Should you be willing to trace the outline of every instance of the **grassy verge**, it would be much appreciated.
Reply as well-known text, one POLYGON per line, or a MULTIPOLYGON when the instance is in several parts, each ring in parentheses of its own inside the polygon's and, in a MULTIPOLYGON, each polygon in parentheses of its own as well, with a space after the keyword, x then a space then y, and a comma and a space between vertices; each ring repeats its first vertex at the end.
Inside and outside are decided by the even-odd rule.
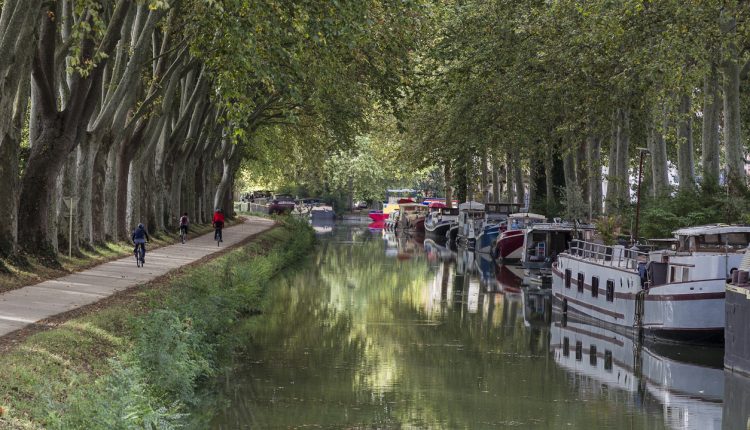
MULTIPOLYGON (((76 271, 84 270, 99 264, 129 255, 133 252, 133 245, 129 242, 122 241, 107 243, 89 250, 83 249, 69 258, 66 253, 57 255, 59 266, 55 267, 45 264, 31 255, 24 256, 20 258, 0 259, 0 292, 38 283, 43 281, 60 277, 76 271)), ((179 239, 178 234, 170 234, 166 232, 160 232, 153 236, 148 246, 150 250, 176 243, 179 239)), ((202 235, 213 231, 213 227, 209 224, 199 225, 190 225, 190 236, 202 235)))
POLYGON ((0 428, 85 428, 89 429, 176 428, 190 421, 188 412, 198 408, 200 400, 195 390, 203 379, 211 376, 219 369, 222 355, 233 348, 231 330, 240 320, 258 312, 266 282, 278 271, 301 258, 312 246, 314 238, 310 228, 304 223, 289 219, 280 226, 256 237, 252 242, 204 264, 189 268, 161 282, 130 290, 117 299, 82 316, 71 319, 56 328, 32 335, 0 357, 0 369, 4 370, 0 383, 0 428))

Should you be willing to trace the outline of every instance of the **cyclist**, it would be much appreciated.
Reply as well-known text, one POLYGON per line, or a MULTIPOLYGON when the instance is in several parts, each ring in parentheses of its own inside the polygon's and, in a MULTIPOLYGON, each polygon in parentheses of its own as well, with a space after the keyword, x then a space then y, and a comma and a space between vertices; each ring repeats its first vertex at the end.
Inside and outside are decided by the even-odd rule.
POLYGON ((134 252, 136 256, 140 245, 141 249, 142 247, 144 259, 141 261, 145 261, 145 254, 146 252, 145 243, 150 240, 150 238, 144 226, 141 222, 132 234, 132 240, 135 245, 134 252))
POLYGON ((223 242, 222 234, 222 230, 225 220, 223 212, 221 208, 216 208, 213 218, 213 224, 215 228, 215 238, 218 238, 219 242, 223 242))
POLYGON ((189 222, 188 214, 186 211, 179 220, 180 232, 183 236, 184 237, 186 237, 188 232, 189 222))

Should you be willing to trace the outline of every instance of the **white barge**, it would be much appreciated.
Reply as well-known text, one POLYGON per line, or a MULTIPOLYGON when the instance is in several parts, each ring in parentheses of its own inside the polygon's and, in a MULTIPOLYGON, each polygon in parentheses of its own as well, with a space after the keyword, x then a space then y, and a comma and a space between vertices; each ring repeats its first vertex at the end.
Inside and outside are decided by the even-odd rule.
POLYGON ((552 269, 553 275, 552 289, 556 302, 564 313, 572 312, 647 336, 669 340, 707 342, 723 340, 725 321, 724 305, 726 280, 739 265, 750 240, 750 226, 710 225, 676 230, 675 249, 644 252, 619 246, 609 246, 574 240, 569 250, 560 254, 552 269))

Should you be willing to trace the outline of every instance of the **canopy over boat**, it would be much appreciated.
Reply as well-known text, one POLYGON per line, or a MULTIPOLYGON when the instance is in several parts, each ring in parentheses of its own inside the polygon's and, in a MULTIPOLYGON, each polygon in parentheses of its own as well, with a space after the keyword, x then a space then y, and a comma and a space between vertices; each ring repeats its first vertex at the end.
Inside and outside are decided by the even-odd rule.
POLYGON ((460 204, 459 206, 459 210, 484 210, 485 206, 485 205, 479 202, 473 201, 468 201, 470 202, 465 202, 460 204))
POLYGON ((403 199, 399 199, 397 203, 399 204, 414 203, 414 200, 410 198, 401 198, 403 199))
POLYGON ((714 225, 707 225, 683 228, 672 232, 674 236, 689 236, 712 235, 735 233, 750 233, 750 226, 744 225, 712 224, 714 225))
POLYGON ((513 219, 528 219, 539 220, 543 221, 547 218, 543 215, 526 212, 520 212, 518 213, 514 213, 509 215, 508 218, 513 219))
POLYGON ((428 203, 430 204, 427 206, 432 209, 440 208, 444 208, 447 207, 445 203, 436 201, 428 203))

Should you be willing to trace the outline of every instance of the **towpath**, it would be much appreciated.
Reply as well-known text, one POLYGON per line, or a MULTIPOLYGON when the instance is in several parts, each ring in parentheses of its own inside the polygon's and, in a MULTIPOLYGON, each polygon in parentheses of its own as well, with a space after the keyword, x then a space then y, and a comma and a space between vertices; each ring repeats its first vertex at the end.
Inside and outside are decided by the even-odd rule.
POLYGON ((218 248, 212 233, 197 237, 190 237, 186 243, 171 245, 147 252, 144 268, 137 268, 133 255, 96 266, 90 269, 0 294, 0 337, 55 315, 66 312, 94 303, 119 291, 144 283, 238 243, 251 236, 269 229, 274 226, 274 221, 256 217, 246 217, 245 222, 223 229, 223 243, 218 248))

